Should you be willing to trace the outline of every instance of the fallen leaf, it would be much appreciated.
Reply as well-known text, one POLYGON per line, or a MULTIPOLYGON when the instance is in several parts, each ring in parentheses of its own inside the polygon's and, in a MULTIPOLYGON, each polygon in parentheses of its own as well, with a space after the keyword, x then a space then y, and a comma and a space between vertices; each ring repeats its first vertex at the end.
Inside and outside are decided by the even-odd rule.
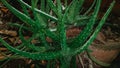
POLYGON ((0 48, 0 51, 6 51, 8 49, 6 48, 0 48))
POLYGON ((96 40, 97 40, 102 43, 105 44, 107 42, 105 40, 106 38, 102 32, 99 32, 99 33, 96 38, 96 40))
POLYGON ((7 11, 9 10, 5 7, 1 7, 1 9, 0 10, 5 13, 9 12, 7 11))
POLYGON ((0 30, 0 34, 3 34, 11 36, 17 36, 17 32, 16 31, 8 30, 0 30))
POLYGON ((35 68, 35 64, 32 64, 30 68, 35 68))
POLYGON ((16 40, 15 38, 7 38, 11 41, 10 42, 14 43, 16 40))
POLYGON ((46 61, 42 60, 41 62, 44 66, 46 63, 46 61))
POLYGON ((79 34, 81 30, 78 28, 71 28, 67 30, 66 34, 68 38, 70 37, 74 37, 78 35, 79 34))
POLYGON ((0 25, 4 24, 3 23, 0 19, 0 25))
POLYGON ((0 60, 4 59, 5 57, 6 56, 1 56, 0 54, 0 60))

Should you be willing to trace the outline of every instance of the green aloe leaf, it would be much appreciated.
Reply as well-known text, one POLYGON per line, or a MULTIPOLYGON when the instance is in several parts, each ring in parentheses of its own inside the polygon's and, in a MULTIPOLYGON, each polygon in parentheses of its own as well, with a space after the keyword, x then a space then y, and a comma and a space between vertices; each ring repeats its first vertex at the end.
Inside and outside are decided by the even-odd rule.
MULTIPOLYGON (((19 11, 13 7, 5 0, 0 0, 16 15, 18 15, 18 19, 19 18, 23 21, 28 23, 28 24, 32 26, 32 30, 29 31, 33 32, 33 34, 31 38, 27 40, 26 40, 22 34, 22 26, 19 32, 20 38, 21 39, 23 43, 18 48, 14 47, 13 47, 6 42, 1 38, 0 37, 0 42, 7 48, 11 51, 18 55, 26 57, 31 59, 38 60, 44 60, 59 59, 63 58, 64 59, 59 61, 64 62, 65 62, 65 65, 63 62, 62 64, 63 68, 65 67, 69 67, 68 65, 70 65, 71 57, 75 56, 77 54, 82 52, 88 48, 88 47, 93 41, 102 27, 111 10, 115 2, 114 0, 107 11, 97 26, 95 30, 93 30, 93 27, 95 23, 98 13, 100 6, 101 0, 97 0, 96 3, 94 11, 88 22, 89 22, 80 34, 69 44, 70 46, 70 48, 69 49, 67 42, 66 44, 67 39, 66 38, 66 34, 65 23, 68 22, 67 17, 69 15, 68 13, 71 9, 71 5, 74 9, 77 5, 78 6, 76 11, 71 11, 70 15, 72 19, 73 17, 74 19, 74 15, 78 15, 82 5, 84 1, 85 0, 75 0, 69 5, 65 8, 64 12, 61 11, 63 11, 61 2, 59 1, 61 0, 57 0, 57 6, 54 10, 58 12, 58 18, 56 18, 48 14, 47 13, 37 9, 37 8, 34 7, 38 4, 33 3, 34 0, 32 0, 32 6, 31 6, 27 4, 23 1, 22 0, 18 0, 21 4, 27 8, 31 9, 33 11, 33 15, 35 15, 35 16, 34 20, 29 17, 26 13, 24 14, 19 11), (56 33, 51 31, 45 27, 42 26, 42 24, 46 22, 41 18, 48 18, 45 20, 48 20, 49 19, 57 22, 57 29, 59 33, 59 34, 56 33), (61 47, 58 51, 57 49, 49 50, 49 44, 47 43, 46 38, 48 36, 54 40, 52 41, 55 41, 60 42, 53 47, 57 48, 57 46, 61 46, 61 47), (35 44, 31 44, 31 40, 36 39, 34 38, 40 39, 39 41, 43 43, 44 46, 43 46, 40 44, 39 45, 41 46, 36 46, 35 44), (29 47, 32 49, 36 51, 33 51, 25 50, 29 47), (22 47, 20 47, 24 45, 26 45, 26 47, 22 49, 22 47), (72 14, 73 12, 73 16, 72 14), (48 49, 46 49, 47 47, 48 49), (34 29, 36 30, 33 30, 34 29), (94 32, 91 32, 92 31, 94 32)), ((51 1, 50 3, 53 5, 54 5, 51 1)), ((25 12, 27 11, 23 8, 25 11, 25 12)))
POLYGON ((68 0, 64 0, 65 5, 65 9, 66 8, 68 4, 68 0))
POLYGON ((45 4, 45 0, 41 0, 41 6, 40 7, 41 11, 45 11, 45 7, 46 9, 45 4))
POLYGON ((97 0, 97 1, 94 12, 93 13, 93 14, 90 19, 88 24, 86 26, 81 32, 74 40, 71 45, 71 47, 76 47, 84 45, 83 44, 89 36, 91 34, 93 26, 94 26, 96 19, 97 16, 100 8, 101 0, 97 0))
POLYGON ((54 52, 46 52, 42 53, 40 52, 36 53, 38 52, 34 53, 28 52, 20 50, 17 49, 11 46, 1 38, 0 37, 0 42, 6 47, 13 52, 15 52, 15 53, 25 57, 30 58, 36 60, 48 60, 57 58, 62 57, 61 52, 60 51, 54 52))
MULTIPOLYGON (((57 18, 50 15, 42 11, 35 8, 35 11, 39 13, 49 19, 54 20, 52 21, 57 21, 58 19, 57 18)), ((31 9, 32 9, 32 7, 23 1, 22 0, 18 0, 18 1, 28 8, 31 9)))
POLYGON ((90 47, 90 45, 93 41, 102 27, 106 20, 112 9, 115 3, 115 1, 113 1, 110 6, 106 13, 104 15, 96 28, 93 33, 90 37, 85 43, 84 45, 80 47, 75 49, 76 51, 73 53, 77 53, 75 54, 80 53, 82 52, 88 48, 89 45, 90 47))
POLYGON ((90 7, 83 15, 87 15, 92 9, 94 6, 96 2, 96 0, 94 0, 94 1, 90 7))
POLYGON ((62 17, 62 4, 60 0, 56 0, 57 6, 57 10, 58 14, 57 14, 59 19, 63 18, 62 17))
POLYGON ((69 11, 67 16, 68 22, 66 23, 71 23, 71 25, 78 14, 79 16, 80 10, 84 2, 84 0, 73 0, 70 5, 69 11))
POLYGON ((55 14, 57 14, 57 8, 53 2, 52 0, 47 0, 47 2, 48 4, 55 14))
POLYGON ((20 4, 22 8, 24 13, 28 16, 30 16, 28 12, 27 7, 20 3, 20 4))

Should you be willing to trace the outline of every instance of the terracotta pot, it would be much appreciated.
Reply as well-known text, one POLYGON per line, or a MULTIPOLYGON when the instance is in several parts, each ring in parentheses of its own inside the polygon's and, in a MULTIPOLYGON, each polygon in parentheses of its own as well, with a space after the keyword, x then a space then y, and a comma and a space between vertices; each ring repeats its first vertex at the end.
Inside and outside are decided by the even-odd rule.
POLYGON ((114 43, 109 43, 106 45, 98 45, 100 44, 96 45, 94 44, 89 47, 90 51, 91 50, 93 51, 89 53, 90 57, 93 61, 99 65, 104 66, 109 66, 112 61, 117 57, 120 51, 119 48, 120 50, 120 42, 116 42, 114 43))
MULTIPOLYGON (((112 42, 108 41, 108 42, 105 41, 105 37, 102 32, 100 32, 97 37, 96 40, 101 41, 99 42, 103 44, 95 44, 95 43, 89 46, 89 49, 93 51, 89 53, 92 57, 92 58, 96 59, 92 61, 96 61, 97 60, 98 61, 97 65, 98 63, 97 67, 95 65, 95 68, 98 68, 101 66, 109 66, 112 61, 116 58, 120 51, 119 48, 120 50, 120 42, 112 42)), ((68 29, 66 35, 67 33, 67 37, 74 37, 78 35, 80 33, 81 29, 79 28, 70 28, 72 29, 68 29)))

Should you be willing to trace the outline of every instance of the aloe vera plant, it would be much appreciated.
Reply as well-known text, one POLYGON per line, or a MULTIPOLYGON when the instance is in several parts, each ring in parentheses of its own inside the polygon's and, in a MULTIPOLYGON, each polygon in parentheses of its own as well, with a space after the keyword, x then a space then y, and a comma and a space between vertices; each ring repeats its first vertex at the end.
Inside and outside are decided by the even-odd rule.
MULTIPOLYGON (((21 25, 17 24, 18 25, 15 25, 20 27, 19 32, 19 36, 22 42, 18 47, 13 47, 1 38, 0 37, 0 42, 7 48, 11 51, 15 53, 15 55, 18 55, 35 60, 54 60, 58 59, 60 61, 61 65, 60 67, 63 68, 69 68, 71 60, 75 63, 75 59, 73 60, 72 60, 76 55, 86 50, 87 50, 88 47, 93 41, 102 27, 109 14, 112 9, 113 5, 114 5, 115 1, 113 1, 105 14, 97 26, 96 26, 94 30, 93 27, 97 19, 98 11, 99 13, 100 5, 102 0, 94 0, 94 2, 90 8, 83 14, 80 13, 81 9, 82 11, 82 6, 84 2, 84 0, 71 0, 73 1, 69 4, 68 5, 68 0, 65 0, 65 3, 62 3, 61 0, 56 0, 56 3, 53 2, 53 0, 40 0, 40 6, 38 6, 38 0, 31 0, 31 5, 30 5, 26 3, 22 0, 17 0, 20 4, 23 10, 22 12, 18 10, 11 5, 5 0, 1 0, 2 3, 15 15, 22 21, 26 24, 25 25, 21 25), (74 38, 73 37, 71 43, 70 41, 69 43, 66 35, 66 31, 70 24, 72 25, 76 24, 83 23, 84 19, 87 22, 84 28, 80 33, 79 35, 74 38), (28 39, 26 40, 21 32, 25 30, 32 32, 32 36, 28 39), (38 45, 30 42, 35 39, 39 41, 38 45), (54 24, 53 23, 58 24, 53 28, 56 30, 52 31, 54 30, 48 25, 54 24), (31 9, 29 10, 32 11, 33 19, 29 14, 27 9, 31 9), (48 37, 54 42, 52 43, 51 43, 45 39, 48 37), (93 12, 90 16, 89 11, 93 8, 94 11, 93 12), (63 8, 64 6, 64 10, 63 8), (23 48, 24 46, 24 50, 23 48), (96 7, 93 7, 94 6, 96 7)), ((48 61, 48 68, 50 63, 48 61)), ((74 68, 76 67, 72 67, 74 68)))

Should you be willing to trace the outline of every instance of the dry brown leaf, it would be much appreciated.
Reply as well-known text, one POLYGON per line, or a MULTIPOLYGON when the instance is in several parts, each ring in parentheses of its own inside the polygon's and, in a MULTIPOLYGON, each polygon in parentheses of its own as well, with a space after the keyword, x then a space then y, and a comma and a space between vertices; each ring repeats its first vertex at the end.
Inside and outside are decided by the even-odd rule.
POLYGON ((6 56, 1 56, 0 54, 0 60, 4 59, 5 57, 6 56))
MULTIPOLYGON (((22 42, 17 36, 16 39, 18 44, 22 43, 22 42)), ((34 44, 38 42, 39 41, 34 39, 30 42, 33 43, 34 43, 34 44)), ((31 37, 28 36, 25 36, 24 39, 27 40, 31 37)))
POLYGON ((46 63, 46 61, 42 60, 41 62, 44 66, 46 63))
POLYGON ((35 64, 32 64, 30 68, 35 68, 35 64))
POLYGON ((6 48, 0 48, 0 51, 6 51, 8 49, 6 48))
POLYGON ((13 37, 11 38, 7 38, 9 41, 15 45, 18 44, 22 43, 21 42, 19 38, 20 37, 13 37))
POLYGON ((72 29, 68 29, 66 33, 67 37, 70 38, 68 37, 73 37, 77 36, 80 32, 81 30, 78 28, 70 28, 72 29))
POLYGON ((6 57, 2 54, 0 54, 0 60, 4 59, 6 57))
POLYGON ((11 41, 10 42, 14 43, 16 39, 14 38, 7 38, 11 41))
POLYGON ((102 43, 105 44, 107 42, 105 40, 106 38, 102 32, 99 32, 99 33, 96 38, 96 40, 97 40, 102 43))
POLYGON ((0 10, 5 13, 9 12, 8 11, 8 9, 7 8, 2 6, 0 10))
POLYGON ((16 31, 8 30, 0 30, 0 34, 3 34, 11 36, 17 36, 17 32, 16 31))
POLYGON ((26 63, 29 64, 33 61, 31 60, 30 60, 26 63))

